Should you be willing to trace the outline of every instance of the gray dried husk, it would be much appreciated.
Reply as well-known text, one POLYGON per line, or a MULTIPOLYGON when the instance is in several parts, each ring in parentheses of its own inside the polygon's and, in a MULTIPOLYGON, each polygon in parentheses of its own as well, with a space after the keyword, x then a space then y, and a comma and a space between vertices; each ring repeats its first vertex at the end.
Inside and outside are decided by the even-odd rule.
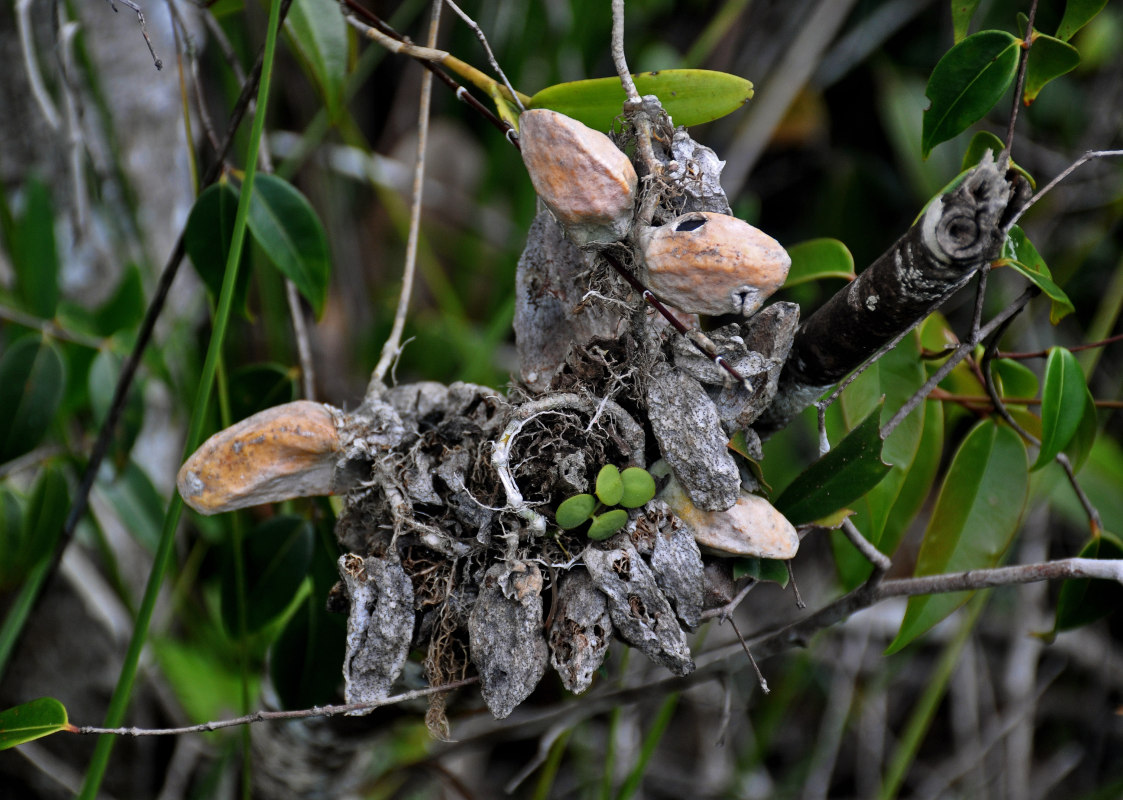
MULTIPOLYGON (((495 717, 507 716, 532 692, 549 663, 571 692, 589 688, 615 635, 679 675, 694 669, 685 631, 699 624, 703 609, 736 590, 725 569, 701 554, 688 529, 659 500, 631 512, 631 523, 608 542, 591 545, 581 532, 557 532, 551 511, 564 499, 589 489, 600 465, 653 464, 664 457, 699 508, 730 508, 742 492, 742 473, 725 445, 732 432, 750 425, 772 396, 799 317, 795 306, 779 303, 710 336, 752 383, 751 393, 733 382, 649 312, 596 255, 573 248, 549 215, 538 215, 519 265, 515 323, 521 379, 505 396, 485 386, 425 382, 372 390, 346 429, 346 468, 362 478, 346 496, 336 530, 340 544, 390 589, 348 578, 350 597, 389 592, 403 603, 410 584, 410 635, 403 635, 407 615, 366 614, 352 609, 355 630, 347 654, 351 677, 370 673, 368 694, 383 696, 397 675, 402 644, 425 653, 425 676, 434 686, 478 672, 485 701, 495 717), (507 466, 525 502, 513 509, 491 457, 518 423, 507 466), (390 654, 383 655, 369 642, 383 637, 390 654), (544 535, 532 520, 536 513, 550 523, 544 535), (544 629, 554 589, 558 581, 551 625, 544 629)), ((667 126, 656 144, 656 156, 680 165, 672 179, 643 184, 657 224, 687 211, 729 211, 718 181, 721 163, 713 153, 667 126)), ((445 696, 432 699, 427 721, 436 735, 446 735, 445 696)), ((630 264, 629 243, 611 245, 630 264)))

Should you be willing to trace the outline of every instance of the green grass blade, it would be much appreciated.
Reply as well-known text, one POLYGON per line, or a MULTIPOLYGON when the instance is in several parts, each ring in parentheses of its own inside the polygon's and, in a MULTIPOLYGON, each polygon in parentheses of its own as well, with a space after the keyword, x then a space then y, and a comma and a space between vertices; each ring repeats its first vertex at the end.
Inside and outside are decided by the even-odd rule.
MULTIPOLYGON (((190 454, 199 443, 205 420, 209 398, 230 315, 243 242, 246 234, 247 218, 258 154, 263 134, 282 0, 274 0, 271 4, 262 71, 246 162, 245 177, 239 203, 225 278, 187 435, 185 454, 190 454)), ((157 598, 171 559, 175 532, 183 507, 183 500, 174 493, 168 508, 157 551, 119 678, 106 715, 104 727, 119 727, 124 719, 136 675, 140 654, 146 638, 157 598)), ((83 800, 94 800, 105 774, 115 737, 103 734, 98 740, 79 798, 83 800)))

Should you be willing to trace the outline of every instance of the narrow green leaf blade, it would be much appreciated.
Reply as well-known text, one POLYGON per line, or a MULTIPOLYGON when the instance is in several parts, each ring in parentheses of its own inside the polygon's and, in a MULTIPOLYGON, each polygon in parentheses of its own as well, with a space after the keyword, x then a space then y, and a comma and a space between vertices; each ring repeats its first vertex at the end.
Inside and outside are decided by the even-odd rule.
MULTIPOLYGON (((689 127, 714 120, 733 112, 746 103, 753 95, 753 83, 738 76, 715 71, 695 69, 678 69, 641 73, 633 76, 640 95, 656 94, 676 125, 689 127)), ((569 116, 596 130, 607 131, 620 114, 626 97, 618 77, 611 77, 558 84, 541 90, 531 98, 528 108, 547 108, 569 116)))
POLYGON ((1039 288, 1051 300, 1050 321, 1055 325, 1066 316, 1074 311, 1074 306, 1063 290, 1053 282, 1051 272, 1035 247, 1020 227, 1015 225, 1011 229, 1004 244, 1001 257, 1003 261, 1039 288))
MULTIPOLYGON (((1009 428, 985 419, 975 427, 961 444, 948 471, 919 553, 915 574, 919 577, 995 566, 1007 549, 1016 531, 1028 493, 1028 475, 1025 448, 1019 436, 1009 428)), ((910 597, 902 626, 885 654, 897 652, 967 602, 973 592, 958 592, 910 597)))
POLYGON ((261 174, 255 182, 248 217, 249 228, 255 239, 276 267, 291 280, 311 304, 317 317, 322 314, 330 275, 330 254, 325 231, 310 203, 296 188, 282 179, 272 175, 261 174))
POLYGON ((951 9, 955 43, 960 42, 966 37, 974 14, 981 0, 951 0, 951 9))
POLYGON ((935 66, 925 92, 931 103, 923 116, 922 139, 922 155, 926 158, 935 146, 956 136, 985 115, 1001 98, 1014 80, 1018 63, 1019 39, 1004 31, 988 30, 968 36, 950 49, 935 66))
POLYGON ((1107 0, 1067 0, 1064 13, 1056 33, 1057 38, 1066 42, 1072 38, 1080 29, 1094 18, 1106 6, 1107 0))
POLYGON ((64 395, 66 382, 66 369, 58 348, 51 340, 35 336, 25 336, 9 347, 0 359, 0 437, 0 464, 30 451, 44 438, 64 395))
MULTIPOLYGON (((1123 606, 1123 586, 1114 581, 1079 579, 1063 581, 1059 594, 1053 633, 1074 629, 1091 623, 1123 606)), ((1079 558, 1123 560, 1123 542, 1110 533, 1104 532, 1090 540, 1079 553, 1079 558)))
POLYGON ((854 259, 846 245, 837 239, 827 238, 819 238, 799 243, 786 248, 791 259, 791 265, 785 284, 786 288, 813 281, 828 278, 839 278, 845 280, 852 280, 856 277, 854 259))
POLYGON ((343 88, 346 72, 348 47, 346 23, 335 0, 295 0, 290 9, 285 25, 297 50, 307 65, 322 95, 331 120, 338 120, 343 97, 343 88))
POLYGON ((66 710, 62 703, 53 698, 44 697, 10 708, 0 711, 0 750, 5 750, 68 728, 69 724, 66 710))
POLYGON ((1031 105, 1045 86, 1053 80, 1073 70, 1080 62, 1080 54, 1074 47, 1059 39, 1039 33, 1034 40, 1029 55, 1026 71, 1025 83, 1022 97, 1025 105, 1031 105))
POLYGON ((1074 355, 1067 348, 1055 347, 1050 349, 1046 365, 1041 407, 1042 439, 1038 458, 1031 469, 1037 470, 1051 462, 1055 456, 1069 444, 1079 429, 1088 390, 1083 374, 1074 355))
POLYGON ((800 525, 825 517, 862 497, 882 480, 891 468, 881 460, 882 441, 880 434, 880 406, 877 407, 834 448, 795 478, 776 500, 774 506, 794 525, 800 525))

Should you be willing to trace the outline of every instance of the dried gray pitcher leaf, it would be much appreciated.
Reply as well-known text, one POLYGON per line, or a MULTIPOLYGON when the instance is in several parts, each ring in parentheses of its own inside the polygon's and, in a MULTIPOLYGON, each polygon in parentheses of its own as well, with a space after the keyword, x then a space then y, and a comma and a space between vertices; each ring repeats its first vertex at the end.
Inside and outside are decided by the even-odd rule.
POLYGON ((700 624, 703 598, 703 581, 704 567, 699 548, 690 529, 676 517, 662 501, 654 500, 645 509, 644 516, 655 524, 654 547, 651 556, 651 566, 657 582, 666 597, 670 600, 683 623, 692 630, 700 624))
POLYGON ((376 702, 388 696, 393 682, 401 672, 407 658, 414 627, 413 587, 401 564, 384 559, 346 554, 339 558, 338 567, 343 583, 344 591, 350 602, 343 670, 346 703, 376 702))
POLYGON ((575 569, 562 578, 558 591, 557 605, 549 633, 551 664, 559 675, 565 688, 578 695, 588 689, 595 673, 603 663, 612 636, 613 628, 605 596, 599 592, 586 570, 575 569))
POLYGON ((696 505, 703 510, 716 511, 728 509, 737 501, 741 486, 739 471, 727 447, 727 439, 713 403, 697 380, 665 363, 653 366, 646 393, 649 418, 663 456, 696 505))
POLYGON ((533 691, 544 673, 548 662, 548 647, 543 631, 543 618, 541 592, 543 581, 538 567, 532 562, 496 563, 485 574, 477 601, 470 615, 468 628, 471 659, 479 673, 483 698, 496 720, 505 718, 533 691))
POLYGON ((691 673, 695 668, 684 634, 667 599, 659 588, 651 569, 632 546, 607 551, 589 547, 583 552, 583 560, 597 588, 606 596, 613 625, 622 638, 645 653, 649 658, 681 676, 691 673))

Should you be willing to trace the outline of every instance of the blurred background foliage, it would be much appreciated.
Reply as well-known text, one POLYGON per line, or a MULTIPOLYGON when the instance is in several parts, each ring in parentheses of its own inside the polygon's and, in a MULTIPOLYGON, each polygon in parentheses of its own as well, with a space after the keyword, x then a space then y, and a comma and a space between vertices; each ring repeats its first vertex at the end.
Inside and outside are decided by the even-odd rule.
MULTIPOLYGON (((1056 586, 997 590, 900 654, 882 659, 903 607, 889 602, 817 637, 808 649, 765 661, 767 697, 740 657, 714 681, 656 684, 666 676, 617 647, 601 679, 605 687, 641 687, 612 706, 587 704, 545 681, 520 722, 488 724, 471 689, 453 711, 455 744, 430 742, 416 707, 305 728, 265 725, 162 743, 121 741, 106 788, 118 797, 234 797, 253 784, 258 797, 315 796, 334 787, 368 797, 493 797, 525 767, 540 765, 515 791, 536 797, 942 797, 1114 797, 1123 791, 1123 657, 1118 616, 1061 637, 1050 647, 1027 633, 1050 631, 1056 586)), ((11 621, 33 573, 49 574, 57 534, 157 279, 215 154, 207 128, 220 139, 240 86, 264 39, 268 7, 256 2, 177 3, 178 49, 167 4, 153 0, 143 6, 163 70, 155 71, 132 12, 95 3, 3 4, 0 29, 7 64, 25 64, 3 95, 7 131, 0 136, 0 547, 0 604, 11 621), (54 125, 29 86, 24 29, 57 116, 54 125)), ((903 233, 926 201, 957 173, 969 133, 919 158, 925 81, 952 41, 951 3, 917 0, 639 0, 628 4, 627 51, 633 70, 705 67, 752 79, 757 95, 744 110, 691 132, 727 160, 726 188, 735 212, 786 244, 829 235, 845 242, 861 270, 903 233)), ((315 500, 207 519, 192 514, 183 527, 131 717, 139 725, 196 723, 271 704, 300 707, 337 700, 343 618, 322 612, 334 576, 331 502, 315 500)), ((292 16, 277 61, 266 133, 272 167, 307 196, 323 225, 332 256, 323 315, 309 320, 317 400, 356 405, 391 326, 404 256, 421 68, 344 32, 342 86, 325 86, 314 59, 299 46, 292 16)), ((103 714, 166 506, 209 334, 210 299, 196 266, 180 272, 75 541, 27 623, 0 636, 0 708, 46 693, 61 698, 76 722, 94 724, 103 714)), ((434 92, 418 279, 396 380, 472 381, 501 389, 516 368, 511 333, 515 268, 536 203, 519 157, 498 132, 438 84, 434 92)), ((1052 327, 1046 300, 1036 300, 1007 333, 1002 349, 1028 351, 1095 341, 1117 332, 1123 296, 1123 171, 1116 161, 1083 166, 1022 221, 1077 311, 1052 327)), ((1086 150, 1119 147, 1123 120, 1123 8, 1111 2, 1074 40, 1082 62, 1019 116, 1013 157, 1042 184, 1086 150)), ((515 87, 528 93, 562 81, 611 75, 609 7, 604 1, 496 0, 462 5, 478 22, 515 87)), ((258 244, 248 244, 246 299, 229 334, 210 430, 304 393, 284 284, 258 244)), ((1011 564, 1075 555, 1087 539, 1087 521, 1055 466, 1038 473, 1011 564)), ((0 779, 16 796, 69 796, 93 742, 55 738, 0 754, 0 779)), ((1118 414, 1103 408, 1100 435, 1080 477, 1110 531, 1123 532, 1123 455, 1118 414)), ((765 475, 779 489, 816 455, 813 419, 807 414, 766 448, 765 475)), ((795 570, 811 609, 840 592, 828 535, 807 539, 795 570)), ((766 584, 737 618, 743 632, 767 630, 797 616, 790 595, 766 584)), ((1079 356, 1096 400, 1120 397, 1120 349, 1117 344, 1079 356)), ((487 63, 474 33, 445 9, 439 46, 482 68, 487 63)), ((416 41, 424 41, 427 2, 366 4, 416 41)), ((1017 31, 1015 17, 1029 2, 981 0, 973 27, 1017 31)), ((896 568, 909 575, 932 496, 904 530, 896 568)), ((1001 310, 1025 285, 1010 269, 992 274, 987 312, 1001 310)), ((941 471, 975 416, 948 404, 941 471)), ((808 312, 843 285, 839 280, 807 283, 785 293, 808 312)), ((943 310, 951 330, 967 330, 973 297, 964 292, 943 310)), ((314 29, 338 11, 329 0, 295 0, 314 29)), ((695 641, 696 653, 735 642, 727 626, 714 626, 695 641)), ((1011 98, 975 127, 1005 136, 1011 98)), ((1040 2, 1036 27, 1054 30, 1065 3, 1040 2)), ((240 170, 250 126, 242 124, 228 166, 240 170)), ((978 393, 968 380, 945 388, 978 393)), ((1041 376, 1043 360, 1023 362, 1041 376)))

